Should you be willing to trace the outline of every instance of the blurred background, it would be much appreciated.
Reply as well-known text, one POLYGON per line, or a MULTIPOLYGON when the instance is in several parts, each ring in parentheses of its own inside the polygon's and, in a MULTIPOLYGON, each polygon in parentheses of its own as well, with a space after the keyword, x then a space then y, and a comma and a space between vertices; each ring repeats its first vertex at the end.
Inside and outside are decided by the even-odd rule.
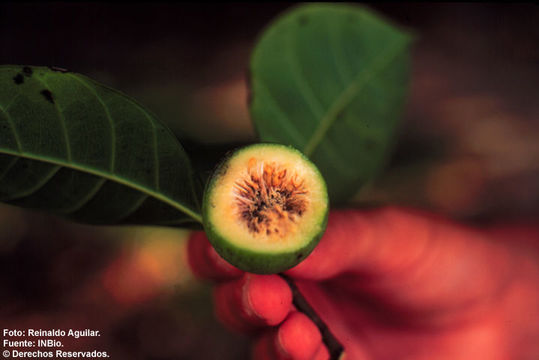
MULTIPOLYGON (((412 80, 407 108, 391 164, 373 185, 363 189, 352 200, 356 205, 396 203, 425 208, 473 223, 539 218, 539 7, 534 5, 490 4, 374 4, 369 6, 394 22, 415 32, 418 38, 413 48, 412 80)), ((107 350, 113 359, 244 359, 249 351, 248 337, 227 332, 213 318, 209 286, 194 279, 186 265, 185 241, 189 233, 175 229, 93 227, 69 223, 46 215, 0 205, 0 328, 25 329, 88 328, 102 331, 102 337, 65 341, 66 348, 107 350)), ((202 142, 221 149, 225 143, 254 141, 255 135, 246 110, 246 73, 249 55, 259 33, 271 19, 292 5, 284 3, 258 4, 116 4, 76 3, 22 4, 4 3, 0 5, 0 64, 53 65, 82 73, 131 95, 158 115, 176 134, 189 151, 196 152, 202 142)))

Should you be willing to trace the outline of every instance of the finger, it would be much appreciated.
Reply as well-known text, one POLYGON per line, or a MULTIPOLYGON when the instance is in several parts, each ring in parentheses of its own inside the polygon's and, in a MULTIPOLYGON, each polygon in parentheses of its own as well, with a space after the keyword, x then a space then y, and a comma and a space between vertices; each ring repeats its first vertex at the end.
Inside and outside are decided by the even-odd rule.
POLYGON ((206 236, 203 232, 195 232, 191 234, 188 244, 188 262, 195 276, 205 279, 219 281, 241 277, 243 272, 231 265, 218 255, 211 245, 206 236))
POLYGON ((301 263, 287 272, 287 274, 293 277, 319 280, 331 278, 348 270, 355 265, 356 260, 366 247, 367 240, 366 239, 370 227, 367 218, 357 211, 351 210, 336 210, 330 212, 328 222, 327 228, 320 242, 311 254, 301 263))
POLYGON ((253 359, 260 359, 303 360, 323 359, 327 351, 320 350, 323 346, 320 332, 313 322, 307 316, 302 313, 296 312, 292 312, 276 331, 269 332, 259 339, 254 348, 253 359))
MULTIPOLYGON (((436 216, 415 210, 389 207, 368 211, 348 210, 334 211, 330 214, 327 229, 319 244, 308 258, 288 272, 291 276, 312 279, 324 279, 346 272, 369 274, 389 273, 404 269, 422 259, 432 251, 450 250, 451 256, 462 249, 463 244, 477 256, 477 248, 484 249, 485 241, 484 237, 476 231, 452 223, 436 216)), ((455 261, 454 256, 451 261, 455 261)))
POLYGON ((275 331, 272 330, 259 337, 254 344, 251 358, 254 360, 283 360, 282 356, 277 351, 275 344, 275 331))
MULTIPOLYGON (((252 354, 252 359, 257 360, 289 360, 290 358, 278 351, 275 340, 276 340, 274 330, 265 334, 258 339, 255 343, 252 354)), ((326 347, 322 343, 318 349, 318 350, 312 358, 312 360, 329 360, 329 353, 326 347)))
POLYGON ((326 347, 322 344, 317 352, 314 357, 314 360, 328 360, 330 357, 329 353, 326 347))
POLYGON ((312 360, 322 344, 321 334, 319 330, 316 326, 305 314, 298 312, 293 312, 279 328, 276 338, 277 350, 287 358, 295 360, 312 360))
POLYGON ((240 279, 224 283, 217 286, 214 291, 214 302, 216 315, 225 325, 233 329, 244 332, 251 331, 258 328, 268 326, 274 326, 282 322, 286 317, 292 308, 292 294, 290 288, 284 280, 276 275, 256 275, 247 273, 240 279))
POLYGON ((391 208, 370 213, 369 220, 371 227, 371 234, 368 240, 369 247, 357 262, 363 263, 361 271, 372 275, 370 281, 365 281, 361 289, 386 299, 388 303, 421 312, 433 312, 441 315, 432 316, 432 322, 460 321, 480 314, 506 284, 512 275, 513 266, 508 252, 499 244, 492 241, 485 232, 453 222, 438 216, 417 211, 391 208), (460 313, 458 318, 454 312, 460 313))

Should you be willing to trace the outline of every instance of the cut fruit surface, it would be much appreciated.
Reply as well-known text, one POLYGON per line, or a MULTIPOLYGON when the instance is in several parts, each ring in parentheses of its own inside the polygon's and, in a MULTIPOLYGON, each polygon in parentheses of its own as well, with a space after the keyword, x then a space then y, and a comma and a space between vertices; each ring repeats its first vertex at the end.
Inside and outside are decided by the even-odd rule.
POLYGON ((328 197, 325 182, 316 167, 302 154, 293 148, 277 144, 255 144, 235 151, 221 163, 208 183, 205 193, 203 205, 204 226, 211 243, 219 254, 232 264, 243 270, 256 273, 276 273, 294 266, 306 257, 316 246, 326 226, 328 209, 328 197))

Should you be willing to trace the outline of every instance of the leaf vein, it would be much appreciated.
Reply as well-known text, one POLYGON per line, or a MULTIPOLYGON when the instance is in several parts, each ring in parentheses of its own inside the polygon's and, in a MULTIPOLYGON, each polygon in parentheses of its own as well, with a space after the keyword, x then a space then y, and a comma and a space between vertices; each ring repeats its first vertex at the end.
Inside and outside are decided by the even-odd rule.
POLYGON ((265 81, 260 81, 259 84, 265 91, 268 96, 268 98, 274 106, 273 106, 276 111, 282 115, 277 117, 281 123, 281 125, 287 129, 289 134, 294 138, 294 142, 302 144, 306 142, 306 140, 301 134, 294 126, 294 122, 290 121, 289 117, 283 109, 280 106, 277 100, 270 90, 268 86, 263 82, 265 81))
POLYGON ((102 106, 110 125, 111 131, 111 152, 110 169, 111 173, 114 173, 116 157, 116 131, 113 120, 108 109, 108 107, 97 93, 93 87, 89 85, 82 79, 77 76, 70 73, 65 73, 70 77, 78 82, 84 87, 90 91, 101 105, 102 106))
MULTIPOLYGON (((189 185, 191 193, 196 204, 199 210, 201 207, 195 188, 195 186, 193 181, 194 175, 193 169, 190 162, 189 158, 186 159, 189 164, 189 185)), ((157 156, 157 129, 155 128, 155 124, 159 124, 153 118, 144 107, 137 104, 138 105, 138 109, 142 111, 145 115, 152 123, 155 131, 154 136, 155 145, 154 150, 157 156)), ((159 189, 159 173, 160 169, 159 164, 157 161, 156 166, 158 172, 156 175, 156 184, 159 189)), ((169 131, 172 137, 176 139, 175 135, 170 129, 164 128, 169 131)), ((185 152, 180 142, 175 143, 185 152)))
POLYGON ((2 111, 5 115, 12 131, 16 142, 18 151, 22 153, 22 144, 19 137, 12 119, 8 112, 9 107, 13 104, 20 95, 19 93, 13 100, 9 105, 4 108, 0 107, 0 111, 2 111))
POLYGON ((329 107, 309 141, 303 150, 304 154, 309 157, 313 154, 315 150, 320 144, 326 134, 337 119, 338 115, 356 96, 371 79, 380 71, 390 64, 404 45, 402 42, 395 45, 389 46, 377 56, 372 62, 372 66, 366 66, 366 70, 359 73, 350 84, 335 100, 331 106, 329 107))
POLYGON ((160 178, 159 174, 160 170, 159 163, 159 159, 157 151, 158 144, 157 141, 157 131, 154 123, 147 113, 143 111, 143 112, 145 116, 149 121, 151 126, 152 132, 153 145, 154 163, 155 163, 154 168, 154 178, 156 189, 159 190, 160 188, 160 182, 159 184, 160 178))
POLYGON ((19 157, 14 157, 11 161, 4 169, 0 175, 0 181, 9 171, 16 163, 19 159, 19 157))
POLYGON ((132 207, 127 210, 125 214, 119 217, 116 221, 119 222, 127 218, 138 210, 142 205, 148 197, 148 194, 142 194, 142 196, 134 203, 132 207))
POLYGON ((106 182, 108 180, 101 178, 97 183, 96 181, 96 186, 87 193, 85 197, 84 197, 77 203, 68 208, 64 209, 61 210, 61 213, 65 215, 71 214, 81 209, 94 198, 106 182))
POLYGON ((57 165, 53 167, 50 172, 46 175, 36 184, 30 188, 15 194, 11 194, 10 196, 1 200, 6 202, 16 200, 21 198, 28 197, 35 193, 40 189, 44 187, 54 176, 62 167, 57 165))
POLYGON ((337 44, 338 34, 338 29, 333 25, 336 23, 327 21, 326 23, 328 31, 328 42, 332 50, 332 56, 337 72, 340 82, 344 87, 347 82, 346 80, 354 77, 356 75, 351 72, 345 69, 344 61, 340 55, 342 52, 342 46, 337 44))
MULTIPOLYGON (((72 153, 71 146, 67 130, 65 119, 56 101, 53 100, 52 103, 56 110, 61 124, 63 135, 66 145, 66 156, 68 161, 72 161, 72 153)), ((40 78, 36 76, 35 79, 44 86, 46 90, 50 91, 49 89, 50 87, 44 79, 40 79, 40 78)))
POLYGON ((296 49, 298 48, 297 43, 297 32, 295 36, 288 37, 288 58, 293 69, 292 73, 297 84, 300 89, 299 93, 301 94, 313 115, 316 119, 320 119, 324 114, 324 110, 318 99, 317 99, 311 86, 305 76, 305 70, 300 61, 296 49))

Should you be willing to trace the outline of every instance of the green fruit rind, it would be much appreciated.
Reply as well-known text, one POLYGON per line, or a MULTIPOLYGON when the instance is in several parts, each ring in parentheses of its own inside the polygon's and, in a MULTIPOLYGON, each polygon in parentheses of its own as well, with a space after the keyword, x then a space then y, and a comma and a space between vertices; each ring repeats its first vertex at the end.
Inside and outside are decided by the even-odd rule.
MULTIPOLYGON (((305 259, 314 249, 320 240, 326 227, 329 209, 329 204, 326 185, 322 176, 316 167, 299 151, 292 147, 279 144, 262 143, 252 145, 236 150, 225 158, 218 166, 206 186, 202 207, 203 224, 207 237, 218 254, 231 264, 242 270, 252 273, 261 274, 272 274, 281 272, 293 267, 305 259), (222 230, 223 226, 227 227, 228 222, 236 221, 241 222, 237 214, 221 211, 227 218, 225 223, 220 219, 215 219, 216 206, 232 206, 229 204, 221 205, 218 200, 222 198, 232 197, 232 195, 218 195, 224 188, 229 189, 223 184, 222 180, 229 171, 235 171, 230 168, 232 161, 240 156, 247 156, 251 153, 264 154, 265 152, 278 154, 290 158, 309 170, 308 174, 312 175, 311 183, 316 185, 318 191, 313 191, 317 197, 313 203, 318 205, 308 213, 312 216, 302 230, 291 236, 286 236, 279 242, 286 243, 278 248, 258 248, 253 237, 253 246, 249 243, 238 243, 238 239, 231 239, 229 229, 222 230), (216 222, 223 224, 219 227, 216 222)), ((249 239, 249 230, 245 225, 245 237, 249 239)))
MULTIPOLYGON (((238 268, 247 272, 258 274, 275 274, 290 269, 305 259, 315 248, 322 236, 323 231, 317 236, 312 239, 307 245, 294 251, 272 254, 257 252, 235 246, 229 242, 223 237, 213 228, 209 228, 205 227, 207 235, 215 250, 226 260, 238 268)), ((327 222, 327 216, 325 216, 321 228, 325 229, 327 222)))

